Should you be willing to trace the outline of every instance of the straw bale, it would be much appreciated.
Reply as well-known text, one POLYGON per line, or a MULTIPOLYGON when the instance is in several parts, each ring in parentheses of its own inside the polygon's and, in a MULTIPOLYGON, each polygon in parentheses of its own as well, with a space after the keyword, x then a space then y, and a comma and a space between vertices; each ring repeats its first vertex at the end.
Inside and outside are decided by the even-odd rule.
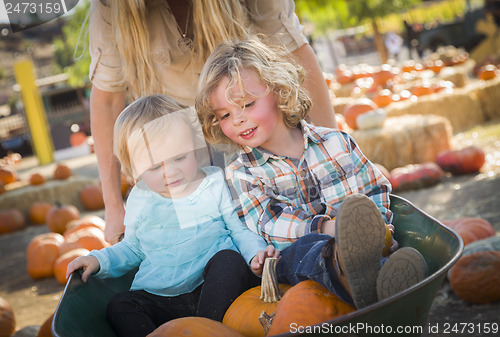
POLYGON ((450 123, 446 118, 434 115, 406 115, 386 119, 382 128, 352 131, 352 135, 367 158, 373 162, 380 164, 390 170, 410 164, 416 164, 433 161, 440 152, 450 149, 452 133, 450 123))
POLYGON ((469 74, 468 76, 469 71, 467 69, 461 68, 456 68, 459 66, 454 66, 456 67, 444 67, 439 74, 439 78, 452 82, 455 86, 457 88, 461 88, 466 86, 469 82, 469 74))
POLYGON ((481 105, 478 100, 473 98, 466 87, 457 89, 450 93, 446 92, 442 92, 419 97, 417 101, 408 100, 400 102, 393 103, 386 107, 387 116, 392 117, 406 115, 425 115, 429 114, 441 116, 448 119, 454 133, 460 132, 482 123, 485 119, 481 105))
POLYGON ((483 111, 484 116, 485 120, 489 120, 494 119, 500 117, 500 77, 499 77, 486 81, 477 81, 471 84, 466 88, 472 98, 476 100, 480 105, 483 111))
POLYGON ((346 106, 353 104, 356 100, 355 98, 351 97, 336 97, 332 99, 332 103, 336 114, 343 114, 344 111, 346 106))
POLYGON ((0 210, 17 208, 26 215, 32 203, 37 202, 47 202, 54 203, 58 201, 62 204, 70 204, 75 206, 81 210, 84 210, 79 197, 79 193, 83 187, 96 183, 96 179, 78 176, 73 176, 65 180, 50 180, 41 185, 28 185, 12 190, 0 195, 0 210))

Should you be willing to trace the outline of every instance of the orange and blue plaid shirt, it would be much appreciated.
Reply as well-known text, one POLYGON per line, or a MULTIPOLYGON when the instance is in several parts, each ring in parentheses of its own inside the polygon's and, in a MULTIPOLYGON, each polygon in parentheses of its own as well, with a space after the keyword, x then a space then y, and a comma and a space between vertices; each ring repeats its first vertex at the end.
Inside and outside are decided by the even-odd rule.
POLYGON ((240 219, 253 231, 261 235, 278 249, 284 249, 300 237, 315 232, 321 232, 321 226, 323 221, 335 218, 341 202, 349 195, 355 193, 365 194, 376 203, 386 223, 391 224, 393 215, 389 209, 391 185, 378 168, 365 157, 352 137, 346 133, 339 130, 316 127, 302 121, 299 127, 304 133, 304 153, 300 159, 278 156, 258 148, 241 147, 236 158, 232 161, 226 169, 227 178, 239 198, 235 202, 240 219))

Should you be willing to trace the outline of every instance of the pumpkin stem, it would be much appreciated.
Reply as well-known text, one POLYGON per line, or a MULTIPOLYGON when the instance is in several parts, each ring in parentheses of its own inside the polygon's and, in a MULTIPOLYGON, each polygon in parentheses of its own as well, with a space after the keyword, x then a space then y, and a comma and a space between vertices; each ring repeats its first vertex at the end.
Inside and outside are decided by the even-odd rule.
POLYGON ((282 295, 278 284, 276 272, 277 258, 266 258, 263 269, 261 289, 261 294, 260 298, 263 302, 268 303, 273 303, 277 302, 281 299, 282 295))
POLYGON ((264 336, 266 336, 267 335, 272 324, 275 313, 269 314, 268 314, 264 311, 263 310, 258 319, 262 326, 264 331, 264 336))

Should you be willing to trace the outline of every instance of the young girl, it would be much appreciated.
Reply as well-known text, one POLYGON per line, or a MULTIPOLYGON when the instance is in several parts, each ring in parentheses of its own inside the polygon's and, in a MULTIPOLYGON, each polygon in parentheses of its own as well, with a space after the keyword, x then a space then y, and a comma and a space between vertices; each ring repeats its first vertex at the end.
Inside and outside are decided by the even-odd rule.
POLYGON ((236 213, 221 169, 213 167, 202 167, 198 165, 206 149, 201 132, 196 132, 194 121, 196 117, 192 110, 178 104, 168 97, 157 95, 138 99, 120 114, 115 125, 114 134, 115 152, 126 174, 132 176, 136 183, 128 198, 125 220, 126 228, 124 239, 115 245, 76 259, 68 265, 67 275, 83 267, 82 281, 86 281, 90 275, 96 272, 98 277, 118 277, 139 266, 129 292, 117 294, 109 303, 107 315, 108 321, 118 336, 145 336, 166 321, 180 317, 197 315, 221 321, 226 310, 234 299, 258 281, 255 275, 261 275, 264 259, 270 256, 279 257, 279 252, 242 224, 236 213))
MULTIPOLYGON (((380 298, 389 296, 422 279, 426 271, 425 261, 415 249, 404 248, 393 254, 380 273, 386 230, 391 229, 392 214, 389 208, 390 184, 377 168, 364 156, 353 139, 347 134, 338 130, 315 127, 303 121, 311 106, 311 101, 302 87, 304 72, 285 57, 286 52, 270 48, 255 38, 238 42, 224 43, 209 57, 200 77, 196 107, 206 139, 210 142, 236 145, 239 149, 237 157, 226 169, 226 174, 239 198, 239 216, 251 230, 265 237, 269 243, 282 250, 277 269, 279 281, 294 284, 306 279, 313 279, 348 302, 353 302, 359 308, 377 301, 377 290, 380 298), (405 270, 408 262, 413 272, 392 278, 399 270, 405 270)), ((393 239, 392 252, 398 247, 393 239)))

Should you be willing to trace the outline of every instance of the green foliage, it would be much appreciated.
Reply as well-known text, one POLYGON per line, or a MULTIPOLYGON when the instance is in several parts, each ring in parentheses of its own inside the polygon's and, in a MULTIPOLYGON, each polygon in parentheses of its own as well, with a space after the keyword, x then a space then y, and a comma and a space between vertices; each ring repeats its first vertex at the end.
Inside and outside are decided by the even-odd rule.
POLYGON ((88 78, 88 71, 90 63, 90 56, 88 52, 88 16, 90 9, 90 0, 84 0, 79 3, 71 17, 68 19, 63 28, 63 33, 64 37, 53 41, 56 49, 55 54, 56 63, 59 67, 59 69, 69 74, 69 83, 73 86, 83 86, 88 78))

